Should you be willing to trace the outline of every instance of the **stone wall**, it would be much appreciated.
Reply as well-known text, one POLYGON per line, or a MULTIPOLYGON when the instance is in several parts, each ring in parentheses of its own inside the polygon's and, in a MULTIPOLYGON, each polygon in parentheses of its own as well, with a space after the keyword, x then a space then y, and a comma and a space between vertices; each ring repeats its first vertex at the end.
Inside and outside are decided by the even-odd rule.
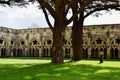
MULTIPOLYGON (((26 56, 32 57, 51 56, 50 51, 51 53, 51 47, 53 42, 52 39, 52 33, 50 29, 48 28, 37 28, 21 29, 15 30, 17 29, 13 29, 1 27, 0 30, 0 56, 3 57, 11 56, 12 57, 22 57, 26 56)), ((120 58, 120 25, 118 24, 114 25, 102 25, 88 26, 84 26, 84 28, 83 33, 84 31, 83 38, 83 58, 98 58, 100 50, 103 50, 104 52, 104 58, 120 58)), ((64 56, 67 57, 71 57, 72 53, 71 38, 71 27, 68 27, 66 30, 65 37, 66 41, 65 39, 64 54, 64 56)))

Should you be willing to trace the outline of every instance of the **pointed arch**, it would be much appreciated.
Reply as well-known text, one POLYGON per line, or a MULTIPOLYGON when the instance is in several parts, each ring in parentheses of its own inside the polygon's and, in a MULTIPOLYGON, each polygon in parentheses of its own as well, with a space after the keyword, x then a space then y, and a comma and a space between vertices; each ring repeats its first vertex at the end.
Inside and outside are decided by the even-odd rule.
POLYGON ((42 43, 42 46, 52 46, 53 42, 52 38, 45 38, 42 43))
POLYGON ((40 40, 34 37, 35 38, 33 38, 27 43, 31 46, 36 46, 41 45, 41 44, 40 40))
POLYGON ((97 37, 92 38, 92 47, 95 48, 106 48, 107 46, 107 37, 104 37, 100 35, 95 36, 97 37))

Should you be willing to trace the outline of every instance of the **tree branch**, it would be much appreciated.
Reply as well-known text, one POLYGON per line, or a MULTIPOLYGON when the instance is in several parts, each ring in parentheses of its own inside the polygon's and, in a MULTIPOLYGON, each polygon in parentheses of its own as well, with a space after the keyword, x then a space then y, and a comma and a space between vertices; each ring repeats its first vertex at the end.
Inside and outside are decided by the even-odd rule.
POLYGON ((85 18, 97 11, 108 10, 109 9, 113 9, 120 10, 120 5, 107 5, 109 6, 105 6, 98 8, 96 8, 85 15, 84 18, 85 18))
POLYGON ((46 18, 47 23, 52 31, 53 31, 53 27, 51 23, 50 22, 47 12, 43 5, 40 3, 42 9, 44 13, 45 18, 46 18))
POLYGON ((0 1, 0 4, 5 4, 10 5, 10 1, 9 0, 7 1, 0 1))
POLYGON ((70 24, 76 16, 84 11, 85 7, 89 5, 92 1, 95 1, 93 0, 86 0, 84 3, 80 4, 80 7, 78 11, 74 14, 73 15, 67 22, 67 24, 70 24))
POLYGON ((39 4, 42 4, 44 8, 45 7, 47 9, 53 18, 56 18, 56 14, 53 8, 51 7, 53 6, 49 6, 51 5, 47 2, 44 1, 46 0, 37 0, 39 4))

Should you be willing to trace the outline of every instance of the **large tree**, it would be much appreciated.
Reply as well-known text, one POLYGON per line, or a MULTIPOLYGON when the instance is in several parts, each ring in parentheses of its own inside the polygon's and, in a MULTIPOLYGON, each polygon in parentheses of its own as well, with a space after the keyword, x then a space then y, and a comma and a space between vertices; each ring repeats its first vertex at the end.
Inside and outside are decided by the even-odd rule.
POLYGON ((64 55, 63 48, 65 40, 64 41, 65 30, 67 26, 70 22, 70 20, 68 23, 67 15, 70 8, 71 3, 72 4, 71 0, 27 0, 29 1, 25 0, 0 0, 1 2, 1 4, 7 4, 11 6, 11 5, 20 6, 28 4, 29 2, 33 2, 36 1, 40 4, 40 8, 42 9, 45 16, 47 22, 50 28, 53 33, 53 38, 52 53, 52 63, 63 63, 64 61, 64 55), (53 26, 51 23, 49 19, 49 14, 54 20, 53 26))
POLYGON ((90 15, 94 13, 97 13, 94 15, 98 16, 99 15, 99 11, 100 11, 104 10, 109 11, 113 9, 118 10, 120 10, 120 0, 76 0, 76 2, 74 2, 74 6, 72 6, 72 12, 74 16, 71 17, 71 20, 73 20, 72 33, 72 39, 73 53, 72 60, 81 60, 82 56, 82 44, 83 30, 83 26, 85 18, 86 18, 90 15))
POLYGON ((38 0, 38 2, 39 2, 44 13, 48 24, 53 33, 53 38, 52 53, 52 62, 55 63, 63 63, 63 56, 64 58, 63 52, 64 40, 65 42, 64 38, 65 30, 67 26, 68 22, 67 24, 67 15, 70 7, 69 7, 71 3, 71 1, 65 0, 38 0), (52 17, 53 17, 54 21, 54 24, 53 27, 49 20, 49 18, 47 14, 47 10, 52 17))

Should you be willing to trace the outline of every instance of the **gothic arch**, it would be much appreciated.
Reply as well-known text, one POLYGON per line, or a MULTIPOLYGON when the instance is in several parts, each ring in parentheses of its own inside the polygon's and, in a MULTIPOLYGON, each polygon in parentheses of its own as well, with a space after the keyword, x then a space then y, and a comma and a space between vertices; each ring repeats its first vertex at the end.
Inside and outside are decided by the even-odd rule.
POLYGON ((112 40, 110 42, 110 58, 118 58, 119 56, 118 57, 119 52, 120 42, 120 36, 119 35, 115 35, 117 36, 114 36, 112 40))
POLYGON ((51 56, 51 49, 53 42, 52 38, 48 38, 50 37, 46 38, 43 40, 41 47, 42 45, 42 56, 47 57, 47 56, 51 56))
POLYGON ((64 57, 66 57, 66 58, 70 57, 71 51, 71 45, 72 47, 71 39, 66 36, 65 38, 64 45, 64 49, 63 47, 64 53, 64 57))
POLYGON ((8 56, 7 50, 8 52, 7 48, 8 49, 9 44, 8 40, 9 42, 8 38, 7 38, 3 36, 0 38, 0 47, 1 53, 0 51, 1 57, 5 57, 8 56))
POLYGON ((27 40, 21 37, 17 36, 17 37, 12 38, 10 42, 10 45, 16 47, 28 46, 27 45, 27 40))
POLYGON ((40 41, 36 38, 33 38, 27 43, 31 46, 36 46, 41 45, 40 41))
POLYGON ((15 36, 13 36, 12 38, 11 36, 10 45, 11 46, 15 46, 16 41, 17 41, 15 36))
POLYGON ((94 37, 92 41, 92 47, 95 48, 106 48, 107 42, 107 38, 102 36, 96 36, 98 37, 94 37))
POLYGON ((90 40, 87 38, 83 38, 83 43, 82 41, 83 47, 85 50, 90 44, 90 40))
POLYGON ((72 45, 71 40, 72 39, 66 38, 65 39, 65 46, 69 46, 70 47, 72 45))
POLYGON ((7 38, 6 38, 2 36, 0 39, 0 47, 7 47, 8 45, 7 38))
POLYGON ((98 58, 99 53, 99 49, 97 48, 92 48, 91 51, 91 58, 98 58))
POLYGON ((83 44, 82 55, 83 58, 87 58, 88 56, 88 48, 90 44, 90 40, 86 37, 83 37, 82 46, 83 44))
POLYGON ((41 45, 40 41, 36 38, 35 37, 33 38, 29 41, 27 47, 28 45, 28 51, 27 56, 32 57, 39 57, 39 46, 41 45))
POLYGON ((52 46, 53 42, 52 38, 45 38, 42 43, 42 46, 52 46))
POLYGON ((20 38, 19 41, 20 45, 23 46, 27 46, 27 40, 23 38, 20 38))
POLYGON ((114 36, 110 42, 110 44, 111 48, 115 48, 113 49, 120 47, 120 36, 116 35, 117 36, 114 36))

